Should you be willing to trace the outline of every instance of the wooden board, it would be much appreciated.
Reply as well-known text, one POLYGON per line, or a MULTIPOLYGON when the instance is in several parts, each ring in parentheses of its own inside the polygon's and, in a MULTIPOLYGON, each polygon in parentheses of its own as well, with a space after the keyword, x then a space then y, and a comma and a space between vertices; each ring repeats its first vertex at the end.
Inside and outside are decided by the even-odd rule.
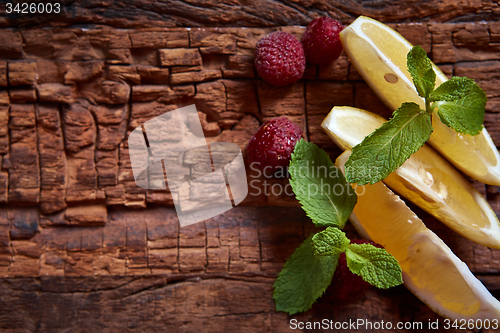
MULTIPOLYGON (((387 117, 390 113, 351 66, 345 55, 327 67, 308 66, 303 79, 287 88, 275 88, 258 79, 253 66, 253 51, 256 40, 274 30, 285 30, 300 37, 309 18, 328 13, 348 23, 360 12, 390 22, 408 22, 390 25, 415 44, 421 44, 445 73, 474 78, 489 95, 485 124, 496 144, 500 147, 500 95, 498 91, 500 67, 500 24, 491 18, 498 14, 498 3, 449 4, 430 7, 381 6, 323 2, 307 5, 273 4, 277 15, 263 9, 271 3, 256 2, 244 9, 217 4, 212 7, 200 7, 196 4, 162 5, 159 1, 147 8, 146 2, 136 1, 136 8, 121 10, 117 1, 100 11, 102 3, 84 2, 80 5, 66 1, 66 15, 54 18, 41 29, 42 17, 3 17, 0 41, 0 328, 5 332, 114 331, 222 332, 290 331, 290 320, 342 322, 359 319, 390 323, 444 321, 401 286, 388 291, 374 291, 341 305, 328 293, 308 312, 292 317, 274 311, 272 285, 286 258, 314 228, 287 189, 287 181, 267 178, 247 169, 251 192, 242 205, 205 222, 180 229, 169 191, 140 189, 134 182, 127 143, 129 132, 160 113, 195 103, 208 141, 235 142, 245 151, 246 143, 263 121, 283 114, 300 124, 309 140, 318 144, 335 158, 340 152, 318 126, 333 105, 351 105, 371 110, 387 117), (91 26, 71 26, 71 22, 107 24, 91 26), (11 25, 30 28, 8 30, 11 25), (227 27, 199 27, 219 24, 227 27), (297 26, 271 27, 284 24, 297 26)), ((421 210, 411 207, 435 230, 496 296, 500 297, 500 251, 487 249, 457 236, 421 210)), ((499 188, 475 182, 476 188, 485 195, 496 212, 500 213, 499 188)), ((348 236, 355 237, 354 229, 347 227, 348 236)))
MULTIPOLYGON (((384 1, 366 1, 344 0, 334 2, 327 0, 303 1, 274 1, 266 0, 244 1, 228 1, 222 2, 214 0, 172 1, 161 0, 157 1, 138 0, 130 1, 121 0, 115 1, 86 1, 60 0, 61 12, 49 14, 25 15, 14 13, 1 15, 0 26, 8 27, 31 27, 39 25, 70 26, 74 23, 83 24, 104 24, 117 27, 130 28, 169 27, 182 26, 191 27, 224 26, 249 26, 254 27, 273 26, 307 25, 311 19, 326 15, 339 18, 343 22, 351 21, 361 14, 392 23, 405 22, 434 22, 497 21, 500 14, 500 6, 498 2, 486 0, 468 1, 449 1, 435 2, 400 0, 387 5, 384 1)), ((4 14, 5 5, 1 4, 0 8, 4 14)))

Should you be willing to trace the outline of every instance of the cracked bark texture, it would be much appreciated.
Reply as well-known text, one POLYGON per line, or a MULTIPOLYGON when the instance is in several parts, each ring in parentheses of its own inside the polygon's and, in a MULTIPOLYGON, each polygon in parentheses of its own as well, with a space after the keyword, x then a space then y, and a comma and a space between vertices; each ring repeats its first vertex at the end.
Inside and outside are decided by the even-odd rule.
POLYGON ((366 15, 385 22, 411 22, 432 21, 437 22, 492 21, 497 20, 500 13, 499 2, 486 0, 466 1, 444 1, 435 3, 420 1, 399 0, 391 2, 390 7, 383 1, 365 1, 343 0, 333 3, 327 0, 307 1, 274 1, 270 0, 242 1, 227 1, 221 2, 213 0, 171 1, 161 0, 152 2, 144 0, 124 1, 63 0, 59 2, 61 6, 61 12, 57 14, 33 15, 32 16, 15 14, 6 15, 0 19, 0 26, 30 27, 44 24, 61 27, 70 25, 74 22, 96 24, 103 24, 123 28, 139 28, 155 26, 163 27, 232 26, 250 26, 254 27, 273 26, 306 25, 314 18, 327 15, 338 18, 344 22, 350 22, 360 15, 366 15))
MULTIPOLYGON (((250 27, 305 23, 323 13, 339 14, 345 24, 360 12, 387 21, 409 21, 391 25, 413 43, 421 45, 447 74, 473 77, 489 95, 485 123, 495 143, 500 146, 500 95, 497 88, 500 80, 500 22, 472 22, 498 13, 498 4, 492 2, 442 3, 435 8, 410 6, 400 11, 405 2, 392 6, 343 2, 333 5, 323 1, 305 4, 272 2, 274 11, 266 11, 271 2, 259 1, 246 8, 215 3, 203 8, 196 2, 169 4, 134 1, 136 8, 119 8, 120 2, 64 1, 66 15, 52 18, 48 28, 0 29, 0 327, 4 332, 114 331, 205 331, 280 332, 289 330, 289 316, 274 311, 271 287, 286 258, 314 229, 292 195, 277 190, 287 186, 287 180, 269 179, 248 168, 249 195, 240 206, 205 222, 179 228, 170 190, 145 190, 135 185, 126 138, 132 130, 162 113, 195 103, 208 141, 235 142, 244 151, 249 138, 264 121, 283 114, 299 124, 308 138, 336 157, 340 152, 318 125, 334 105, 349 105, 369 109, 388 118, 390 114, 343 55, 329 66, 308 66, 302 81, 280 89, 258 79, 253 66, 253 50, 256 40, 277 28, 301 36, 305 27, 250 27), (92 22, 109 26, 71 27, 71 22, 92 22), (181 28, 202 25, 233 25, 219 28, 181 28)), ((292 317, 302 321, 328 319, 339 321, 358 319, 426 322, 440 318, 402 287, 384 291, 373 291, 346 304, 338 304, 329 292, 307 313, 292 317)), ((411 206, 429 227, 433 228, 498 298, 500 294, 500 251, 487 249, 457 236, 421 210, 411 206)), ((500 213, 499 188, 475 182, 475 187, 486 197, 496 212, 500 213)), ((3 26, 41 24, 44 17, 2 17, 3 26)), ((356 237, 355 231, 347 227, 348 237, 356 237)))

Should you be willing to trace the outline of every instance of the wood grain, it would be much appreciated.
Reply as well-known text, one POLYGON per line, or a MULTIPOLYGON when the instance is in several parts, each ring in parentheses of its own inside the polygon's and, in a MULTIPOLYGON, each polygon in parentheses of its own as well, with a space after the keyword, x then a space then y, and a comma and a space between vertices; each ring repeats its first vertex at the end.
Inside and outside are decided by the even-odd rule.
MULTIPOLYGON (((166 27, 230 26, 271 27, 278 26, 307 25, 311 19, 326 15, 337 18, 346 23, 350 22, 360 15, 369 16, 385 22, 435 22, 496 21, 500 13, 500 5, 495 1, 486 0, 468 1, 445 1, 434 3, 422 1, 399 0, 391 2, 390 7, 382 1, 364 1, 344 0, 333 2, 327 0, 307 1, 276 1, 266 0, 221 2, 213 0, 175 1, 162 0, 153 2, 145 0, 127 1, 84 1, 65 0, 57 2, 61 4, 61 12, 57 14, 24 15, 15 13, 7 14, 0 19, 0 27, 31 27, 45 25, 60 27, 69 26, 75 22, 82 24, 102 24, 123 28, 166 27)), ((6 8, 3 3, 0 8, 4 14, 6 8)), ((8 52, 16 52, 15 48, 8 48, 8 52)))
MULTIPOLYGON (((286 258, 314 228, 289 190, 286 194, 287 180, 268 178, 247 167, 250 194, 241 206, 200 224, 180 228, 173 207, 172 194, 167 190, 146 190, 135 185, 126 138, 132 130, 164 112, 195 103, 208 141, 235 142, 244 150, 249 139, 263 121, 283 114, 299 124, 309 140, 318 144, 335 158, 339 151, 318 125, 334 105, 350 105, 365 108, 387 117, 391 114, 363 81, 344 55, 330 66, 308 66, 304 79, 286 88, 272 87, 257 77, 253 65, 253 48, 257 39, 278 28, 300 36, 305 27, 233 27, 239 25, 304 24, 321 13, 340 13, 345 22, 366 8, 380 18, 392 16, 399 7, 397 22, 407 19, 408 23, 391 24, 413 43, 422 45, 446 74, 465 75, 477 80, 489 96, 485 123, 496 144, 500 145, 498 80, 500 28, 498 22, 459 22, 491 17, 499 9, 496 3, 439 4, 439 9, 404 7, 403 1, 392 7, 342 2, 334 6, 323 1, 300 6, 294 3, 276 4, 279 15, 266 12, 268 2, 256 2, 242 13, 218 3, 207 9, 196 3, 181 3, 175 10, 161 2, 136 2, 134 20, 122 19, 131 12, 116 9, 120 2, 110 3, 104 13, 101 2, 83 2, 78 6, 66 0, 66 11, 74 16, 55 19, 53 25, 92 21, 131 29, 102 26, 89 28, 61 27, 0 30, 0 312, 0 328, 6 332, 37 331, 49 332, 70 331, 200 331, 289 331, 289 319, 347 321, 354 318, 390 321, 423 321, 439 319, 436 315, 402 287, 387 291, 373 291, 347 304, 338 304, 329 292, 307 313, 291 317, 274 311, 272 285, 286 258), (235 25, 227 28, 140 28, 161 19, 161 26, 235 25)), ((411 207, 433 228, 498 298, 500 294, 500 251, 487 249, 457 236, 421 210, 411 207)), ((496 212, 500 214, 500 195, 497 187, 473 183, 487 198, 496 212)), ((41 18, 10 17, 1 24, 40 24, 41 18)), ((348 228, 348 236, 356 237, 354 230, 348 228)))

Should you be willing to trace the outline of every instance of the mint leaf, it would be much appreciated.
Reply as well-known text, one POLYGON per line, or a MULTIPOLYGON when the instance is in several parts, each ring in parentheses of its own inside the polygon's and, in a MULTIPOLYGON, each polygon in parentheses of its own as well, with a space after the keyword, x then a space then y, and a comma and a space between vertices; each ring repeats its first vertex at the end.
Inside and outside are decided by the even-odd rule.
POLYGON ((338 263, 339 255, 329 256, 315 256, 312 247, 312 237, 310 236, 302 243, 288 259, 274 284, 274 291, 273 296, 276 306, 276 311, 284 311, 291 315, 296 313, 303 312, 311 308, 312 304, 322 295, 331 282, 338 263))
POLYGON ((345 164, 346 172, 346 178, 348 182, 363 185, 368 183, 373 184, 385 178, 402 164, 428 140, 432 132, 431 115, 423 110, 415 103, 403 103, 401 107, 397 109, 391 119, 365 138, 361 143, 355 146, 349 159, 345 164))
POLYGON ((290 177, 290 183, 295 194, 300 203, 307 214, 318 227, 335 226, 333 227, 343 228, 356 203, 357 199, 355 192, 352 188, 346 181, 341 171, 332 162, 327 153, 314 144, 301 139, 296 145, 291 160, 289 168, 290 177))
POLYGON ((321 232, 315 234, 312 239, 312 243, 314 254, 323 256, 328 255, 335 255, 343 253, 351 241, 346 237, 345 233, 337 228, 329 227, 321 232))
POLYGON ((346 250, 347 265, 353 273, 361 276, 363 280, 378 288, 386 289, 395 286, 402 284, 402 271, 396 259, 384 249, 378 248, 370 244, 351 244, 346 250))
POLYGON ((482 130, 485 112, 485 107, 487 99, 484 91, 471 79, 464 77, 452 77, 450 80, 446 81, 437 88, 429 97, 429 101, 433 102, 432 107, 437 107, 440 118, 443 123, 452 128, 458 132, 473 135, 479 134, 482 130))
POLYGON ((428 97, 430 93, 434 90, 435 85, 436 75, 432 67, 431 61, 429 59, 424 49, 417 45, 412 48, 407 55, 407 64, 408 70, 412 77, 415 86, 419 95, 424 98, 428 97))

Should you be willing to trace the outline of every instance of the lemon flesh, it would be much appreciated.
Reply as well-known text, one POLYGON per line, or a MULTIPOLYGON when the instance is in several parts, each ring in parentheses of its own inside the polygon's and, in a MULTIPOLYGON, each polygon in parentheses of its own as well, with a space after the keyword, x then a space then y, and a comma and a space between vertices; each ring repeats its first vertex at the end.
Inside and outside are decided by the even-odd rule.
MULTIPOLYGON (((407 288, 434 311, 442 316, 452 319, 491 319, 500 318, 500 304, 471 272, 468 268, 446 245, 441 239, 425 226, 423 222, 410 210, 402 200, 382 183, 378 182, 372 185, 366 185, 357 189, 358 195, 358 200, 350 219, 360 235, 384 246, 387 251, 392 254, 399 263, 402 269, 404 283, 407 288)), ((350 151, 346 151, 337 159, 336 163, 341 169, 350 155, 350 151)))
MULTIPOLYGON (((425 102, 418 94, 412 82, 411 76, 407 69, 407 63, 406 56, 412 46, 408 41, 397 32, 380 22, 363 16, 361 16, 339 34, 344 49, 350 60, 372 89, 391 110, 395 110, 400 107, 403 102, 415 102, 425 109, 425 102)), ((477 136, 458 133, 441 122, 438 114, 434 113, 432 122, 434 130, 429 140, 430 144, 460 170, 473 178, 488 184, 500 185, 500 155, 485 127, 477 136)), ((432 63, 436 76, 436 87, 448 79, 436 65, 432 63)))
MULTIPOLYGON (((428 145, 424 145, 397 169, 384 179, 384 183, 399 194, 408 199, 432 215, 462 236, 482 245, 495 248, 500 248, 500 225, 496 215, 488 203, 463 176, 428 145)), ((326 132, 339 147, 345 150, 350 149, 361 142, 365 137, 383 124, 386 120, 380 116, 364 110, 350 107, 334 107, 321 124, 326 132)))

